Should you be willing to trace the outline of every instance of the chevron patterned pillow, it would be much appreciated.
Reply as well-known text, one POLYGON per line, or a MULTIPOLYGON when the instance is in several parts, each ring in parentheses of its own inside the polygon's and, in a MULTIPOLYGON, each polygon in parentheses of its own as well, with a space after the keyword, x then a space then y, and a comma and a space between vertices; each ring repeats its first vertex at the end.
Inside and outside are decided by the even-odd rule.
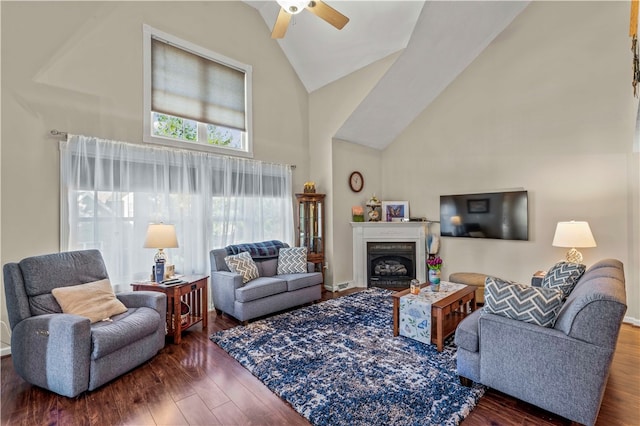
POLYGON ((279 253, 277 271, 278 274, 286 274, 307 273, 307 251, 306 247, 292 247, 290 248, 280 248, 279 253))
POLYGON ((578 264, 564 261, 561 261, 553 266, 545 275, 540 286, 544 288, 550 288, 562 290, 565 298, 570 294, 580 278, 585 273, 586 266, 582 264, 578 264))
POLYGON ((247 252, 242 252, 238 254, 225 257, 225 262, 231 272, 239 273, 242 277, 244 284, 259 277, 259 273, 256 265, 250 254, 247 252))
POLYGON ((485 312, 492 313, 516 320, 535 324, 546 327, 553 327, 555 321, 564 299, 563 292, 557 289, 534 287, 507 281, 493 277, 487 277, 485 281, 485 304, 483 308, 485 312))

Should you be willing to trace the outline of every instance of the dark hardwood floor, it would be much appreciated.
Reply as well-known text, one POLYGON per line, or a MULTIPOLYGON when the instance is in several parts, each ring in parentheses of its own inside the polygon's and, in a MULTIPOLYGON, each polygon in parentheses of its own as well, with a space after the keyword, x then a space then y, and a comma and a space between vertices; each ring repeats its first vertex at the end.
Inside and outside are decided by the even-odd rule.
MULTIPOLYGON (((211 312, 207 331, 197 325, 184 332, 181 345, 174 345, 169 338, 167 345, 156 357, 134 370, 95 391, 69 399, 27 384, 15 374, 10 355, 1 359, 1 425, 221 425, 308 425, 307 421, 271 392, 264 385, 208 339, 209 334, 238 325, 237 321, 211 312)), ((597 425, 640 425, 640 328, 623 324, 597 425)), ((462 426, 491 425, 570 425, 569 421, 490 389, 464 422, 462 426)), ((347 293, 327 293, 322 298, 339 297, 347 293)))

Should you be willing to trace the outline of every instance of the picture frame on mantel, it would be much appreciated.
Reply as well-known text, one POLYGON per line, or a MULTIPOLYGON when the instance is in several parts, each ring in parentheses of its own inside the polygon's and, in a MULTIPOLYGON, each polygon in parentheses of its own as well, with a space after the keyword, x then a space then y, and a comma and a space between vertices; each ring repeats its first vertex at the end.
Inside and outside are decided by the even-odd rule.
POLYGON ((396 222, 401 221, 404 219, 409 219, 409 205, 408 201, 382 201, 382 220, 386 222, 396 222))

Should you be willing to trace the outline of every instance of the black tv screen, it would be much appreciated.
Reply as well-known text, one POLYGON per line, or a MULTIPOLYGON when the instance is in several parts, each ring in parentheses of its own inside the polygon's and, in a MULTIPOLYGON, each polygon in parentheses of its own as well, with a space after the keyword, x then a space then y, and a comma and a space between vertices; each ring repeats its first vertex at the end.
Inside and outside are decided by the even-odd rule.
POLYGON ((517 240, 528 240, 528 191, 504 191, 500 192, 448 195, 440 195, 440 228, 441 236, 517 240))

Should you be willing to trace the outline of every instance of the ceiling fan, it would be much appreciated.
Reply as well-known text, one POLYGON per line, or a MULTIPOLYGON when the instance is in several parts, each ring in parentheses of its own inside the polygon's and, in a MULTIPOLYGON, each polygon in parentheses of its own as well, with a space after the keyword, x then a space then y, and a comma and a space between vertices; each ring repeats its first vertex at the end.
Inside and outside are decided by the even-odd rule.
POLYGON ((283 38, 286 32, 292 16, 301 12, 306 9, 327 22, 336 28, 340 30, 349 22, 349 18, 345 16, 322 1, 318 0, 276 0, 281 7, 280 11, 272 31, 271 37, 275 39, 283 38))

